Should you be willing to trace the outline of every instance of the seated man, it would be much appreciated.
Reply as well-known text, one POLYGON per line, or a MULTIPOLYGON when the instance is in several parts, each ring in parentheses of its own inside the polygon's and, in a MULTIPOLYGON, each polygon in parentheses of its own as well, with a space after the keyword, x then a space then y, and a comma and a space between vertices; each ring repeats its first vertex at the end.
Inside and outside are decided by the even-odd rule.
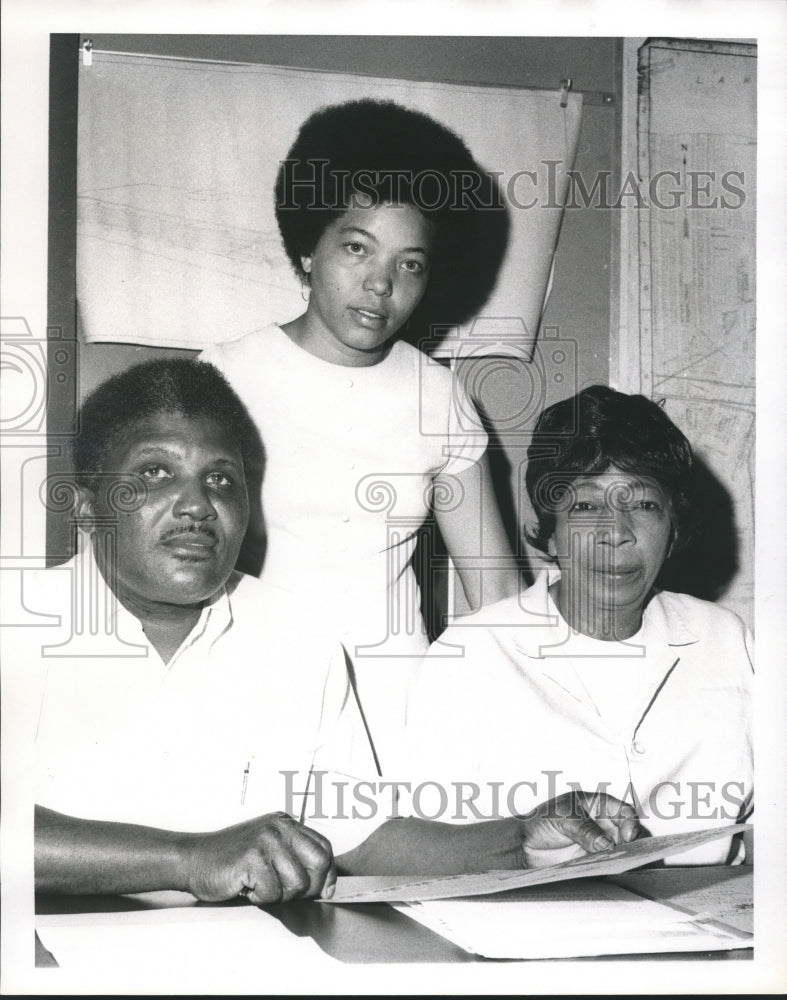
POLYGON ((126 893, 162 889, 186 890, 203 900, 223 900, 241 894, 259 903, 332 893, 337 868, 352 875, 362 870, 386 873, 392 843, 399 853, 393 869, 423 874, 433 864, 419 847, 427 837, 455 871, 522 866, 525 846, 548 850, 576 842, 589 852, 638 835, 633 811, 615 802, 596 825, 576 799, 530 817, 480 825, 459 839, 441 840, 442 825, 393 819, 365 841, 371 824, 332 819, 314 807, 314 779, 339 774, 336 785, 377 775, 340 646, 308 633, 312 610, 233 570, 248 520, 246 469, 254 454, 254 429, 237 397, 213 366, 181 360, 145 363, 111 379, 93 393, 82 408, 75 448, 78 523, 84 530, 77 556, 65 566, 43 571, 24 589, 28 610, 50 617, 43 628, 16 629, 5 653, 13 688, 30 691, 37 760, 35 883, 39 892, 126 893), (279 810, 295 801, 311 805, 309 827, 279 810))
MULTIPOLYGON (((462 819, 526 812, 536 802, 574 787, 605 792, 634 805, 643 827, 653 835, 683 832, 744 821, 752 810, 751 635, 733 612, 686 595, 659 591, 655 582, 667 556, 685 542, 692 502, 692 454, 688 441, 657 404, 596 385, 546 409, 537 422, 528 455, 526 485, 537 523, 530 539, 552 562, 527 591, 465 617, 446 630, 425 660, 407 714, 415 756, 424 774, 444 782, 460 780, 479 790, 462 819), (445 654, 452 646, 461 653, 456 659, 445 654)), ((723 839, 673 857, 672 864, 719 863, 743 859, 743 844, 723 839)))

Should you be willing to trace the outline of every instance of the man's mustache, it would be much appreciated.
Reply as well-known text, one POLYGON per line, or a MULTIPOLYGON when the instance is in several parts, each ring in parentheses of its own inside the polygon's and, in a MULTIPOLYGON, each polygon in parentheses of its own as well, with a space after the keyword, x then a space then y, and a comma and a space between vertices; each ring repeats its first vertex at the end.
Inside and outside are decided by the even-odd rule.
POLYGON ((163 542, 177 536, 193 534, 204 534, 217 541, 219 537, 212 527, 207 525, 193 524, 195 525, 180 526, 170 529, 162 534, 159 540, 163 542))

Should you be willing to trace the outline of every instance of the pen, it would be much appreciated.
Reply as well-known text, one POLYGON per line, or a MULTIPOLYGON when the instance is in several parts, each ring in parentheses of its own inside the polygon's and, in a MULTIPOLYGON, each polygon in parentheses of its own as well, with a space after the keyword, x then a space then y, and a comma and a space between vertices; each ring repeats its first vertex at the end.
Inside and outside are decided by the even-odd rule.
POLYGON ((242 806, 245 802, 245 799, 249 775, 250 767, 250 760, 246 765, 243 772, 242 790, 241 792, 240 803, 242 806))

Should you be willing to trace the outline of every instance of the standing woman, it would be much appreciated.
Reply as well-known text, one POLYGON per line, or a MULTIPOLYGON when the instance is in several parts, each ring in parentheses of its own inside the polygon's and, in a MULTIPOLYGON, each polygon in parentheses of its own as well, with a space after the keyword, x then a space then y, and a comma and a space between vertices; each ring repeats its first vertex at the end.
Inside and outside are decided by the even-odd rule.
POLYGON ((431 509, 473 609, 517 590, 518 574, 496 504, 484 455, 488 440, 473 405, 451 372, 399 337, 419 310, 441 324, 455 317, 428 312, 431 303, 446 297, 447 282, 472 280, 465 262, 480 259, 473 238, 473 212, 459 197, 480 171, 460 138, 428 116, 390 102, 363 100, 318 109, 303 125, 276 178, 276 216, 287 255, 302 281, 307 307, 293 322, 267 327, 208 349, 201 357, 219 367, 247 405, 259 429, 267 456, 261 502, 267 539, 262 577, 301 596, 305 621, 312 613, 328 618, 353 661, 358 694, 380 760, 385 763, 401 726, 410 672, 429 646, 411 561, 419 530, 431 509), (491 568, 478 571, 481 555, 491 568))

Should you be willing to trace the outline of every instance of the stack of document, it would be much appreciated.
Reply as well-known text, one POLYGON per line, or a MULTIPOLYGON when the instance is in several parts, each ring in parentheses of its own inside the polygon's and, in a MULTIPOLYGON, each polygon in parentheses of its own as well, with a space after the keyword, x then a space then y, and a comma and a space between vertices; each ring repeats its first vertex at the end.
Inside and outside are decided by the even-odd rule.
POLYGON ((397 909, 469 952, 488 958, 509 959, 540 959, 668 952, 698 952, 752 947, 752 936, 702 916, 689 913, 664 903, 645 899, 622 887, 595 879, 586 879, 508 891, 497 895, 394 905, 397 909))

